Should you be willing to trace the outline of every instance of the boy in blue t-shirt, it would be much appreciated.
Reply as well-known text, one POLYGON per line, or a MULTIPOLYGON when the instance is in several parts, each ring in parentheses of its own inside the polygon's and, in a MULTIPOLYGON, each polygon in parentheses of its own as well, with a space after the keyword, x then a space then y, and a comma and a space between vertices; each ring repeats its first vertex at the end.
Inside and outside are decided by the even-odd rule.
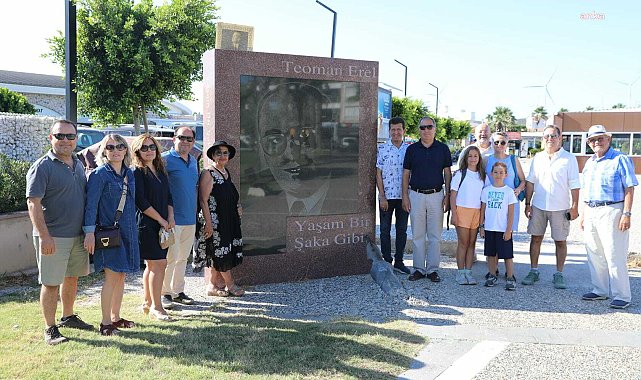
MULTIPOLYGON (((517 201, 514 191, 503 182, 507 176, 507 166, 501 162, 496 162, 492 167, 491 175, 495 183, 484 188, 481 196, 480 227, 480 236, 485 238, 484 247, 484 255, 490 257, 497 256, 505 261, 507 276, 506 290, 515 290, 516 282, 513 273, 513 252, 512 227, 514 216, 514 205, 517 201)), ((487 260, 489 272, 484 286, 493 287, 499 279, 494 275, 497 269, 498 260, 487 260)))

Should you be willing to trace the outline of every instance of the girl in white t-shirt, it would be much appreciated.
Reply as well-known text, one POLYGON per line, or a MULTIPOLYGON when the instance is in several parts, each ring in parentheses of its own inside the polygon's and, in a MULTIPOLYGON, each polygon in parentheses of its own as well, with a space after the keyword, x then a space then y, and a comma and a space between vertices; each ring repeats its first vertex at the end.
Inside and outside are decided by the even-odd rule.
POLYGON ((451 183, 450 203, 451 207, 451 222, 456 228, 458 240, 457 253, 457 263, 458 269, 456 277, 457 283, 461 285, 473 285, 478 284, 471 272, 474 255, 474 250, 477 237, 477 232, 480 222, 481 194, 484 187, 488 184, 486 173, 480 150, 474 145, 465 150, 461 162, 460 170, 454 176, 451 183))

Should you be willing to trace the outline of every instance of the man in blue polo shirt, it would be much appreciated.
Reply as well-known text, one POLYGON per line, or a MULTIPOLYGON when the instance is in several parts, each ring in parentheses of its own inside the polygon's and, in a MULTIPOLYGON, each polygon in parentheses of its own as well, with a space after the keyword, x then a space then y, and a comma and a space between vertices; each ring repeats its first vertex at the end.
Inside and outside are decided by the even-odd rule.
POLYGON ((432 282, 441 282, 437 271, 440 263, 440 244, 442 232, 444 212, 449 209, 449 197, 444 194, 449 194, 451 178, 451 154, 447 145, 435 140, 436 130, 436 123, 431 117, 425 117, 420 120, 419 126, 420 132, 420 140, 407 148, 403 164, 402 203, 403 209, 410 213, 413 245, 413 264, 415 271, 408 277, 411 282, 427 276, 432 282), (426 234, 428 243, 427 262, 425 248, 426 234))
POLYGON ((631 292, 627 264, 629 241, 629 234, 634 188, 638 184, 633 163, 629 157, 611 147, 611 136, 602 125, 594 125, 588 129, 588 143, 595 153, 587 161, 583 170, 581 193, 584 204, 579 223, 584 231, 584 241, 587 253, 592 285, 592 291, 583 295, 582 299, 591 301, 607 299, 610 295, 614 298, 610 304, 610 308, 621 309, 627 308, 631 301, 631 292))
POLYGON ((172 197, 174 201, 175 235, 176 243, 169 247, 167 255, 167 264, 162 292, 162 306, 166 309, 173 308, 173 302, 185 304, 193 304, 193 299, 184 294, 185 281, 184 279, 187 261, 192 248, 195 234, 197 201, 198 164, 195 158, 189 154, 195 142, 195 132, 188 127, 184 126, 178 128, 173 139, 174 145, 168 152, 164 152, 162 156, 165 161, 172 197))

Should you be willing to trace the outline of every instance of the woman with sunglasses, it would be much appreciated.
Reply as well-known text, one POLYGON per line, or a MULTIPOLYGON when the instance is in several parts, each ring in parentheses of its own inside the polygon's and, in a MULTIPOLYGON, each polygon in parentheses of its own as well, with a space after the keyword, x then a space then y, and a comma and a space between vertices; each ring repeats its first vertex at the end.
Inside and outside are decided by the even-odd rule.
POLYGON ((96 272, 104 271, 105 278, 101 293, 102 320, 100 326, 100 334, 108 336, 120 334, 119 328, 134 328, 134 322, 125 319, 120 316, 126 274, 139 271, 140 261, 136 220, 135 189, 135 181, 133 173, 128 167, 130 163, 130 155, 127 143, 119 134, 108 134, 102 140, 96 156, 96 162, 99 166, 90 173, 86 189, 87 196, 84 219, 85 247, 94 258, 94 268, 96 272), (123 193, 125 194, 125 201, 122 213, 118 221, 121 245, 113 248, 96 248, 94 232, 97 226, 113 226, 116 220, 116 216, 123 193))
POLYGON ((226 168, 227 163, 235 156, 235 148, 224 141, 217 141, 207 151, 207 155, 214 163, 201 172, 199 183, 199 202, 201 209, 194 252, 193 266, 197 270, 205 266, 211 268, 210 279, 207 290, 207 295, 224 296, 244 296, 244 290, 235 284, 232 276, 231 269, 242 263, 243 257, 242 250, 243 246, 241 232, 240 219, 242 212, 239 201, 239 194, 231 179, 230 173, 226 168))
POLYGON ((168 232, 175 227, 173 204, 166 169, 161 155, 160 146, 154 137, 148 134, 143 134, 135 138, 132 142, 131 147, 133 154, 133 170, 136 186, 136 199, 140 254, 146 265, 143 276, 144 301, 142 307, 143 312, 152 316, 161 321, 167 321, 171 319, 161 304, 161 294, 167 263, 167 249, 161 248, 159 241, 159 233, 161 228, 168 232))

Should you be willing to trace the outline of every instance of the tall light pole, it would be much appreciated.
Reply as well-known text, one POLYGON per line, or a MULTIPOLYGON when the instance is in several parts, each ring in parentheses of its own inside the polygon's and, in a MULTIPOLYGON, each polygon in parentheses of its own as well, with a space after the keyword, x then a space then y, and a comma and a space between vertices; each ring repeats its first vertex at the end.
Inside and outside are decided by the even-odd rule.
POLYGON ((438 117, 438 107, 439 91, 438 87, 431 83, 428 83, 428 84, 436 89, 436 114, 438 117))
POLYGON ((337 13, 333 10, 318 0, 316 0, 316 2, 328 10, 333 13, 333 28, 332 37, 331 54, 331 58, 334 58, 335 42, 336 31, 337 17, 337 13))
POLYGON ((405 68, 405 76, 404 93, 405 98, 407 95, 407 66, 399 61, 395 59, 395 62, 399 63, 401 65, 405 68))
POLYGON ((65 87, 65 115, 66 119, 73 122, 77 122, 77 94, 75 90, 75 85, 77 69, 77 44, 76 21, 76 8, 75 1, 71 0, 66 0, 65 3, 65 87))

